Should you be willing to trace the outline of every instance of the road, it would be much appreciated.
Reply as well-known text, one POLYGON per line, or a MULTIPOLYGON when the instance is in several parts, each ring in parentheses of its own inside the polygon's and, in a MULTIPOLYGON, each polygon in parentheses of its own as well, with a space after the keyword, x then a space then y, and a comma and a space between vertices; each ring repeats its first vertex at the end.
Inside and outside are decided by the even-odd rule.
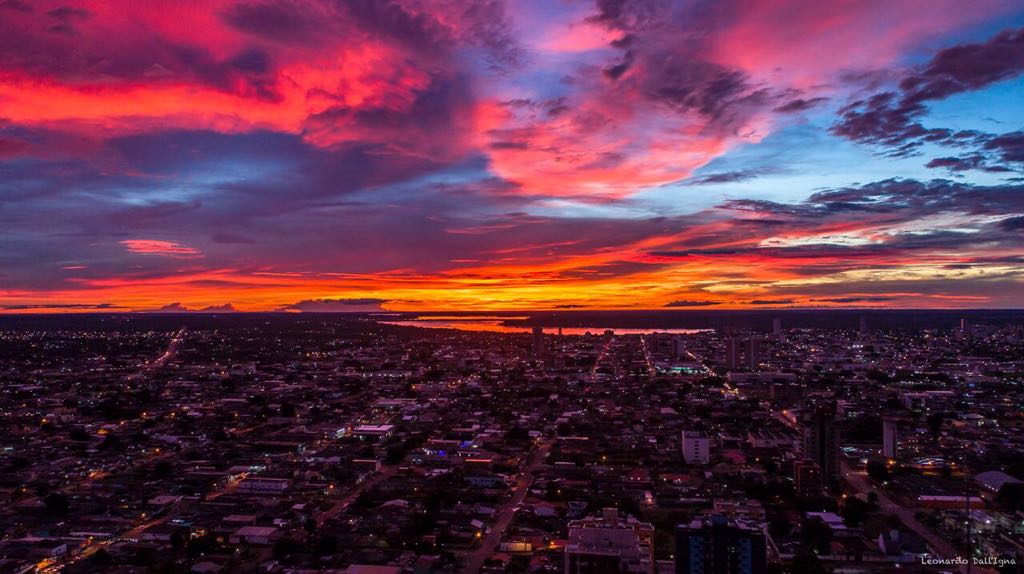
POLYGON ((614 340, 614 337, 609 337, 600 351, 590 372, 590 378, 591 382, 596 382, 598 368, 608 352, 609 351, 614 340))
POLYGON ((173 335, 165 352, 158 358, 145 364, 145 368, 150 370, 161 367, 167 363, 175 354, 178 346, 185 336, 187 328, 183 327, 173 335))
POLYGON ((398 466, 382 466, 378 471, 352 488, 337 502, 330 508, 322 513, 316 518, 318 527, 323 525, 327 521, 337 517, 354 502, 356 501, 361 494, 373 486, 397 474, 398 466))
POLYGON ((554 439, 546 439, 540 443, 531 455, 525 469, 520 476, 516 484, 515 492, 511 498, 503 504, 496 514, 496 518, 491 528, 483 538, 479 547, 471 553, 465 556, 461 573, 466 574, 475 574, 480 571, 486 559, 492 555, 500 542, 511 523, 519 506, 523 501, 536 471, 543 465, 554 443, 554 439))
MULTIPOLYGON (((903 507, 882 491, 872 485, 865 472, 851 469, 845 460, 841 462, 841 471, 846 482, 859 493, 866 493, 873 492, 877 495, 879 507, 883 512, 896 515, 906 527, 925 540, 929 546, 942 558, 949 559, 957 557, 960 553, 957 549, 915 518, 916 509, 903 507)), ((971 571, 976 573, 995 572, 978 566, 973 566, 971 571)), ((967 572, 966 565, 960 571, 967 572)))
POLYGON ((640 343, 647 369, 650 377, 654 377, 658 374, 653 359, 652 355, 645 337, 641 333, 640 338, 640 343))
POLYGON ((168 521, 177 508, 177 502, 174 507, 163 516, 137 525, 125 532, 109 539, 91 542, 78 553, 64 560, 59 561, 37 571, 38 574, 56 574, 66 567, 77 562, 87 559, 101 549, 123 540, 138 540, 145 530, 168 521))
MULTIPOLYGON (((53 574, 59 572, 69 565, 85 559, 94 554, 99 550, 116 542, 128 539, 138 539, 145 530, 168 520, 173 513, 173 508, 163 516, 139 523, 128 530, 107 540, 89 542, 79 553, 61 560, 56 561, 38 570, 39 574, 53 574)), ((157 358, 142 365, 143 370, 150 370, 162 367, 176 354, 178 346, 185 337, 187 329, 183 327, 172 336, 165 351, 157 358)), ((105 479, 110 474, 103 472, 89 476, 76 485, 67 488, 66 491, 72 491, 87 490, 93 481, 105 479)), ((166 454, 162 456, 147 456, 136 460, 133 466, 140 466, 151 463, 154 459, 169 458, 171 454, 166 454)))

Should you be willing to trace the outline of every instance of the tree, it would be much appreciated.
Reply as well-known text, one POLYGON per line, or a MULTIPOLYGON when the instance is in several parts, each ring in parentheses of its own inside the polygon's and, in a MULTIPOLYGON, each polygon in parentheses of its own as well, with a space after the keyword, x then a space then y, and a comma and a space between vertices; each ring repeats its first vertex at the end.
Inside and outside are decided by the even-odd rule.
POLYGON ((282 561, 294 554, 300 553, 303 548, 301 544, 294 539, 285 537, 280 539, 275 542, 272 548, 272 552, 275 559, 282 561))
POLYGON ((110 566, 114 562, 108 551, 104 548, 100 548, 88 558, 88 562, 95 567, 104 570, 110 566))
POLYGON ((170 476, 173 470, 173 465, 168 461, 164 461, 162 460, 157 462, 154 466, 154 471, 155 475, 159 478, 165 478, 170 476))
POLYGON ((794 574, 826 574, 826 570, 815 555, 808 553, 801 553, 794 557, 792 570, 794 574))
POLYGON ((319 538, 314 548, 314 554, 319 557, 331 555, 337 552, 338 548, 338 541, 336 537, 332 535, 324 535, 319 538))
POLYGON ((868 504, 855 497, 850 497, 845 499, 842 511, 842 515, 844 519, 850 526, 855 527, 859 526, 865 518, 869 510, 868 504))
POLYGON ((818 518, 814 518, 805 522, 803 527, 801 545, 804 550, 821 554, 827 554, 829 553, 833 535, 832 531, 828 524, 818 518))
POLYGON ((63 516, 67 514, 70 507, 70 503, 67 497, 63 494, 58 492, 48 494, 44 499, 44 505, 48 512, 59 516, 63 516))
POLYGON ((1007 510, 1016 511, 1024 510, 1024 483, 1005 483, 999 490, 995 499, 999 505, 1007 510))
POLYGON ((886 464, 880 461, 870 461, 867 465, 867 472, 869 477, 879 482, 885 482, 889 480, 891 476, 888 468, 886 464))
POLYGON ((939 412, 928 415, 926 418, 926 423, 933 438, 938 438, 941 434, 941 430, 944 422, 947 417, 946 413, 939 412))

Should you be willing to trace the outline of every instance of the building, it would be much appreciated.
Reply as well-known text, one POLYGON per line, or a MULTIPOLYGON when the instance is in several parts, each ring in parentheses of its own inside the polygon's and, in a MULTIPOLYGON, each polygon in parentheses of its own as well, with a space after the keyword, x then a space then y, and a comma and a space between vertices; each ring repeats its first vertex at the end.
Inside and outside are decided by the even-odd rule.
POLYGON ((794 474, 796 493, 801 497, 811 497, 818 496, 822 493, 824 485, 822 478, 821 468, 816 462, 808 460, 794 462, 794 474))
POLYGON ((760 337, 750 337, 745 339, 737 337, 731 337, 726 340, 726 355, 725 360, 727 368, 732 369, 737 369, 745 366, 752 369, 758 368, 762 359, 764 344, 764 339, 760 337))
POLYGON ((631 519, 622 519, 615 508, 604 509, 601 518, 591 517, 570 522, 568 539, 565 549, 565 574, 654 574, 653 543, 653 525, 631 519))
POLYGON ((799 384, 779 383, 773 383, 769 391, 771 400, 781 405, 787 406, 799 404, 803 397, 803 389, 799 384))
POLYGON ((710 460, 710 440, 706 433, 702 431, 684 430, 681 434, 681 445, 683 458, 687 464, 707 464, 710 460))
POLYGON ((676 526, 675 570, 677 574, 764 574, 767 570, 767 551, 766 538, 763 527, 738 519, 730 519, 722 514, 708 517, 699 517, 688 524, 676 526))
POLYGON ((891 417, 883 417, 883 443, 882 450, 883 456, 889 459, 894 459, 897 457, 899 438, 899 420, 891 417))
POLYGON ((677 358, 686 356, 687 352, 685 342, 683 338, 676 336, 671 339, 671 345, 672 355, 677 358))
POLYGON ((730 369, 734 369, 739 368, 742 362, 742 342, 740 338, 731 337, 726 340, 726 366, 730 369))
POLYGON ((817 463, 820 468, 823 482, 830 484, 838 480, 840 475, 839 460, 839 442, 835 425, 836 406, 834 401, 816 401, 802 414, 803 436, 803 458, 817 463))
POLYGON ((282 534, 278 528, 269 526, 245 526, 232 533, 229 540, 231 544, 270 545, 282 534))
POLYGON ((986 490, 992 493, 998 493, 1002 487, 1008 484, 1022 484, 1022 481, 1013 476, 1001 471, 993 470, 976 474, 973 479, 982 487, 986 490))
POLYGON ((532 348, 534 357, 539 358, 543 357, 545 352, 544 343, 544 335, 542 327, 533 327, 532 332, 532 348))
POLYGON ((394 425, 388 424, 380 424, 374 425, 368 424, 366 425, 360 425, 353 429, 352 434, 360 440, 372 442, 380 441, 390 437, 394 431, 394 425))
POLYGON ((759 337, 750 337, 746 343, 746 356, 747 366, 751 369, 757 369, 760 365, 764 348, 764 339, 759 337))
POLYGON ((256 477, 247 477, 239 482, 237 487, 238 493, 255 494, 281 494, 291 489, 292 481, 286 478, 256 477))

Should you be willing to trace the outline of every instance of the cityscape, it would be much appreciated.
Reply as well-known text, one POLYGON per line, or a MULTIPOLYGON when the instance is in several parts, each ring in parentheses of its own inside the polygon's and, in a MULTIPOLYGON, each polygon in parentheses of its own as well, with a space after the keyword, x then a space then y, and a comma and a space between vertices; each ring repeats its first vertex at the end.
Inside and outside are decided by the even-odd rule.
MULTIPOLYGON (((575 335, 557 327, 512 327, 506 332, 394 325, 392 316, 321 314, 26 315, 0 319, 2 376, 0 455, 0 572, 325 572, 384 574, 443 572, 704 573, 959 571, 1014 572, 1024 554, 1024 388, 1024 312, 920 313, 929 327, 877 328, 890 314, 832 313, 830 327, 803 327, 801 314, 763 312, 739 317, 748 327, 622 329, 595 327, 575 335)), ((596 318, 570 312, 544 318, 580 325, 596 318)), ((680 312, 675 322, 708 320, 680 312)))
POLYGON ((0 574, 1018 574, 1024 559, 1024 0, 0 0, 0 574))

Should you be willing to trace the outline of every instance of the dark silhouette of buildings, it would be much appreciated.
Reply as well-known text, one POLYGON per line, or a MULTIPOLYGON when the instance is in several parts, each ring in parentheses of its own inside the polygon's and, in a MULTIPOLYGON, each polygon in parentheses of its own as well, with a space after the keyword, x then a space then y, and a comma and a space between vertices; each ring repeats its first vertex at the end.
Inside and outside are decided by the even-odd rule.
POLYGON ((544 341, 544 335, 542 327, 533 327, 532 332, 532 345, 533 355, 537 358, 543 358, 545 350, 544 341))
POLYGON ((836 406, 834 400, 818 400, 811 403, 802 417, 803 431, 803 459, 815 462, 820 468, 823 481, 828 485, 838 481, 840 475, 839 462, 839 442, 835 425, 836 406))

